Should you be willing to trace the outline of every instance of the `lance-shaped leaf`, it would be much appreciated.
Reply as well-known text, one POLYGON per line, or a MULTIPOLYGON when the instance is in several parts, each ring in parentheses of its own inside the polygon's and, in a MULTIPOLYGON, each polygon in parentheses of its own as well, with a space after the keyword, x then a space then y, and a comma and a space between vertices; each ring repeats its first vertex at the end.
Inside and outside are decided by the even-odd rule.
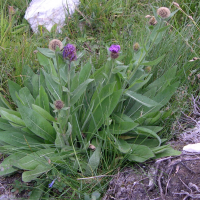
POLYGON ((9 121, 10 121, 16 124, 21 126, 25 126, 25 124, 21 118, 13 114, 8 113, 7 111, 1 110, 0 111, 1 117, 8 120, 9 121))
POLYGON ((31 153, 24 157, 19 160, 15 166, 21 169, 27 170, 31 170, 35 169, 38 165, 51 166, 49 163, 49 161, 50 157, 55 156, 55 149, 53 148, 49 149, 43 149, 33 153, 31 153))
POLYGON ((93 79, 89 79, 85 81, 80 85, 73 91, 71 101, 70 100, 71 106, 75 104, 79 99, 84 92, 85 92, 87 87, 89 83, 93 81, 93 79))
POLYGON ((8 80, 9 92, 11 96, 13 101, 16 103, 17 103, 18 99, 16 96, 15 92, 19 92, 20 88, 21 89, 20 85, 19 85, 16 83, 10 80, 8 80))
POLYGON ((149 159, 155 157, 154 153, 152 151, 149 147, 143 145, 139 145, 133 144, 131 146, 131 150, 132 150, 130 155, 128 155, 128 159, 129 161, 144 162, 149 159))
POLYGON ((159 136, 152 130, 147 128, 141 127, 137 127, 137 130, 139 134, 141 134, 145 135, 149 137, 153 137, 157 139, 159 142, 159 147, 161 143, 161 140, 159 136))
POLYGON ((164 55, 163 55, 158 58, 152 61, 148 61, 141 64, 142 65, 147 66, 151 66, 156 65, 166 56, 164 55))
POLYGON ((18 160, 26 155, 26 152, 16 152, 18 153, 13 153, 13 154, 5 158, 3 161, 0 165, 0 176, 2 176, 10 174, 18 170, 18 168, 14 168, 13 165, 13 164, 17 163, 18 160))
POLYGON ((50 169, 51 171, 51 166, 49 165, 50 166, 42 165, 38 165, 34 170, 23 172, 22 177, 22 181, 27 182, 29 182, 36 179, 38 177, 44 173, 49 171, 50 169))
POLYGON ((127 133, 127 132, 132 130, 140 124, 133 122, 129 122, 125 121, 123 122, 122 122, 110 125, 109 128, 111 133, 114 134, 120 134, 127 133))
POLYGON ((0 105, 1 107, 5 107, 11 109, 12 109, 12 108, 7 100, 4 98, 2 94, 0 94, 0 105))
POLYGON ((9 131, 0 131, 0 141, 1 141, 8 144, 13 146, 13 147, 17 146, 15 147, 20 147, 20 149, 23 145, 23 147, 26 146, 25 148, 34 147, 36 145, 42 144, 39 141, 31 137, 25 133, 23 131, 23 133, 12 130, 7 130, 9 131))
POLYGON ((91 115, 92 115, 92 119, 89 125, 89 129, 88 131, 92 133, 96 132, 100 127, 107 117, 108 118, 110 116, 117 105, 121 96, 123 91, 121 90, 115 92, 114 93, 107 97, 99 104, 95 110, 91 115))
POLYGON ((100 162, 101 153, 100 149, 101 151, 101 148, 99 144, 96 148, 96 149, 93 153, 89 159, 89 161, 86 168, 86 174, 93 174, 94 172, 98 167, 100 162))
POLYGON ((50 121, 55 122, 56 122, 55 118, 48 113, 50 112, 48 112, 44 109, 39 106, 32 104, 32 109, 39 113, 41 116, 50 121))
POLYGON ((35 101, 28 88, 26 87, 23 88, 19 90, 19 94, 18 98, 20 98, 20 101, 26 106, 30 108, 32 107, 32 103, 33 105, 35 101))
POLYGON ((49 141, 54 142, 56 135, 56 133, 54 129, 50 123, 43 117, 40 114, 33 110, 24 106, 20 103, 18 103, 19 111, 27 127, 33 132, 40 137, 44 139, 49 141))
POLYGON ((145 96, 132 91, 126 91, 125 94, 135 100, 143 105, 147 106, 148 107, 158 106, 159 104, 155 101, 145 96))
POLYGON ((61 99, 62 95, 61 86, 57 83, 55 82, 51 76, 52 75, 47 74, 44 70, 43 72, 45 76, 46 85, 48 89, 51 94, 52 96, 53 94, 54 99, 57 100, 61 99))

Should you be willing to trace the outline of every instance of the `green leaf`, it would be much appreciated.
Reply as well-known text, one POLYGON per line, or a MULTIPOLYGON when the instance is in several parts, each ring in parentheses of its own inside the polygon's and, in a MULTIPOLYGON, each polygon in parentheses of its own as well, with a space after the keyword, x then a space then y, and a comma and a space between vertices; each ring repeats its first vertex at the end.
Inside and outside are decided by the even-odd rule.
POLYGON ((50 93, 53 95, 55 101, 56 100, 60 100, 62 97, 62 91, 60 85, 53 80, 51 76, 52 75, 47 74, 43 69, 43 72, 45 76, 46 85, 50 93))
POLYGON ((56 137, 55 144, 57 148, 61 148, 65 146, 65 144, 64 139, 61 133, 61 130, 60 130, 55 122, 53 122, 53 126, 56 131, 56 137))
POLYGON ((151 150, 151 149, 146 146, 142 145, 131 145, 132 149, 132 151, 130 155, 128 155, 128 160, 130 161, 141 162, 139 163, 144 162, 149 159, 155 157, 154 153, 151 150))
POLYGON ((84 92, 85 92, 87 87, 89 83, 93 81, 95 79, 89 79, 85 81, 80 85, 73 91, 71 100, 70 102, 71 106, 75 104, 79 99, 84 92))
POLYGON ((29 195, 29 200, 40 200, 44 192, 45 188, 45 184, 40 184, 38 187, 33 189, 30 196, 29 195))
POLYGON ((55 118, 48 113, 50 112, 48 112, 44 109, 39 106, 32 104, 32 109, 39 113, 39 114, 47 120, 54 122, 56 122, 55 118))
POLYGON ((167 26, 165 26, 157 30, 158 34, 160 32, 162 32, 166 30, 171 26, 169 25, 167 26))
POLYGON ((4 111, 10 114, 12 114, 20 118, 21 118, 21 116, 19 112, 9 109, 3 108, 4 107, 0 107, 0 111, 4 111))
POLYGON ((137 127, 137 132, 138 130, 139 134, 141 134, 145 135, 149 137, 153 137, 157 139, 159 142, 159 147, 161 143, 161 140, 159 136, 153 131, 150 129, 142 127, 137 127))
POLYGON ((38 140, 34 139, 26 134, 26 133, 23 132, 23 133, 11 130, 7 130, 9 131, 0 131, 0 141, 2 141, 8 144, 13 146, 13 147, 17 146, 15 147, 19 147, 21 148, 22 146, 28 149, 30 147, 35 147, 35 146, 40 144, 40 142, 38 140))
POLYGON ((98 168, 100 161, 101 152, 101 148, 99 144, 96 148, 96 149, 89 159, 86 169, 86 174, 93 174, 96 169, 98 168))
POLYGON ((21 126, 25 126, 25 124, 22 119, 15 115, 14 115, 2 110, 0 110, 0 114, 3 115, 1 117, 10 121, 16 124, 21 126))
POLYGON ((54 142, 56 135, 56 133, 54 129, 50 123, 43 117, 35 111, 22 105, 19 103, 18 102, 19 111, 27 127, 33 132, 40 137, 49 141, 54 142))
POLYGON ((73 80, 71 77, 71 81, 72 83, 70 87, 70 92, 73 92, 79 85, 79 75, 77 72, 74 77, 73 76, 73 80))
POLYGON ((22 70, 22 73, 23 77, 22 75, 24 82, 24 86, 28 88, 31 93, 33 92, 33 88, 34 86, 32 84, 32 78, 35 74, 32 69, 28 66, 26 66, 28 65, 24 66, 22 70))
POLYGON ((131 148, 131 145, 125 141, 121 139, 116 139, 115 143, 120 152, 125 154, 129 152, 130 152, 131 148))
POLYGON ((89 78, 92 67, 92 66, 90 62, 87 62, 81 69, 80 73, 79 74, 79 84, 81 84, 89 78))
POLYGON ((134 122, 131 118, 126 115, 122 113, 113 113, 112 115, 112 119, 117 123, 126 122, 124 121, 129 122, 134 122))
POLYGON ((175 77, 176 76, 177 66, 175 66, 170 68, 161 76, 161 77, 157 79, 153 82, 147 86, 146 90, 148 91, 153 88, 156 87, 158 87, 160 91, 163 91, 171 82, 175 77))
POLYGON ((119 123, 110 125, 109 128, 110 132, 113 134, 120 134, 127 133, 127 132, 132 130, 140 124, 137 123, 124 121, 124 122, 119 123))
POLYGON ((0 105, 1 107, 5 107, 11 109, 12 109, 12 108, 9 103, 3 96, 0 92, 0 105))
POLYGON ((23 104, 24 105, 30 108, 32 107, 32 103, 33 105, 35 101, 33 97, 27 87, 25 87, 19 90, 19 97, 21 101, 23 104))
POLYGON ((16 83, 10 80, 8 80, 9 92, 11 96, 13 101, 16 103, 17 103, 18 99, 16 96, 15 92, 19 92, 20 88, 21 89, 20 85, 19 85, 16 83))
POLYGON ((48 166, 46 167, 51 168, 51 164, 50 166, 49 161, 50 157, 55 156, 55 149, 51 148, 52 149, 43 149, 33 153, 31 153, 17 161, 16 167, 21 168, 19 169, 29 170, 33 170, 39 165, 48 166))
POLYGON ((155 101, 143 95, 136 93, 132 91, 126 91, 125 94, 135 100, 143 105, 147 106, 148 107, 158 106, 159 104, 155 101))
MULTIPOLYGON (((55 52, 51 50, 48 48, 41 48, 37 47, 38 51, 40 52, 47 57, 51 58, 55 58, 55 52)), ((44 62, 42 61, 41 61, 42 63, 44 62)))
POLYGON ((166 56, 164 55, 161 56, 153 61, 150 61, 146 62, 140 64, 146 66, 151 66, 156 65, 166 56))
POLYGON ((165 149, 165 150, 162 151, 157 153, 156 151, 155 155, 156 153, 156 159, 159 158, 170 156, 178 156, 183 152, 176 150, 175 150, 171 147, 167 146, 165 149))
MULTIPOLYGON (((9 120, 4 119, 0 117, 0 128, 3 130, 13 130, 13 128, 8 121, 9 120)), ((15 130, 15 129, 14 128, 14 130, 15 130)))
POLYGON ((39 106, 46 110, 48 112, 50 112, 49 105, 49 101, 47 93, 46 93, 44 88, 42 87, 44 86, 40 86, 39 94, 39 98, 40 102, 39 106))
POLYGON ((120 91, 117 91, 112 94, 104 99, 95 110, 92 114, 92 118, 89 125, 89 130, 87 130, 91 133, 93 133, 97 131, 105 120, 107 118, 111 115, 113 111, 119 102, 121 96, 123 91, 122 90, 118 90, 120 91))
POLYGON ((27 182, 31 182, 33 180, 37 179, 37 177, 38 177, 42 174, 49 171, 50 169, 51 171, 51 167, 50 166, 38 165, 34 170, 23 172, 22 177, 22 181, 27 182))
POLYGON ((100 84, 97 88, 93 95, 91 100, 91 104, 95 104, 92 106, 94 106, 94 110, 100 105, 102 101, 112 94, 114 91, 114 87, 115 89, 116 82, 111 83, 106 85, 102 88, 102 87, 100 84))
POLYGON ((17 152, 15 153, 14 153, 11 155, 5 158, 4 158, 3 162, 0 165, 0 176, 8 175, 16 171, 18 171, 18 169, 17 168, 13 168, 13 164, 16 163, 17 163, 17 162, 20 158, 24 157, 26 153, 24 152, 22 153, 23 152, 19 152, 21 153, 17 152))
POLYGON ((33 97, 36 98, 39 93, 39 88, 40 76, 38 74, 34 74, 32 77, 32 81, 33 91, 33 97))

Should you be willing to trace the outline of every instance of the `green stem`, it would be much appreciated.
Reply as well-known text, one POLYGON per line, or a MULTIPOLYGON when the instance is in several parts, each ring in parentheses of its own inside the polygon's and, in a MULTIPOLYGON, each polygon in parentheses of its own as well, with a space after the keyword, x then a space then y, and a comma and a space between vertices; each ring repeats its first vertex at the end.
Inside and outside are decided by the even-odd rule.
POLYGON ((112 74, 112 73, 114 66, 115 60, 112 59, 111 69, 109 75, 108 79, 107 84, 109 84, 112 74))
MULTIPOLYGON (((133 76, 139 67, 141 62, 143 61, 148 54, 152 48, 156 39, 157 39, 158 35, 160 32, 157 32, 150 46, 146 52, 145 53, 143 57, 141 53, 141 55, 138 62, 137 66, 136 66, 131 74, 128 78, 129 81, 133 76)), ((158 30, 159 30, 162 25, 162 23, 160 23, 158 30)), ((126 92, 129 88, 128 88, 124 91, 126 92)))

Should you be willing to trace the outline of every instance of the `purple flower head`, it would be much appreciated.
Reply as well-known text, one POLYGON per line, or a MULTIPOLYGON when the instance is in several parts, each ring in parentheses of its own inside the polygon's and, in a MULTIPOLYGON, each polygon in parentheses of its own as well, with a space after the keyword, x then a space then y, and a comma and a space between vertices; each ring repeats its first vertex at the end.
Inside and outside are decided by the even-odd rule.
POLYGON ((114 59, 118 58, 120 49, 120 45, 114 45, 114 44, 110 46, 109 50, 111 53, 111 58, 114 59))
POLYGON ((63 57, 64 59, 69 58, 71 62, 72 61, 77 60, 76 51, 76 47, 75 46, 71 44, 68 44, 64 47, 63 52, 63 57))
POLYGON ((120 45, 114 45, 114 44, 110 46, 109 51, 113 53, 119 53, 120 49, 120 45))

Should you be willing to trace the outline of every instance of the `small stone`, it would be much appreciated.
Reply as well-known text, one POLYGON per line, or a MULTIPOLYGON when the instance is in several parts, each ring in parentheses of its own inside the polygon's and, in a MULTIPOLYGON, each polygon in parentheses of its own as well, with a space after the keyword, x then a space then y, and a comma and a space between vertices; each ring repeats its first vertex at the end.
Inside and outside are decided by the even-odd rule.
POLYGON ((197 144, 189 144, 183 147, 183 150, 189 152, 191 152, 200 153, 200 143, 195 143, 197 144))

